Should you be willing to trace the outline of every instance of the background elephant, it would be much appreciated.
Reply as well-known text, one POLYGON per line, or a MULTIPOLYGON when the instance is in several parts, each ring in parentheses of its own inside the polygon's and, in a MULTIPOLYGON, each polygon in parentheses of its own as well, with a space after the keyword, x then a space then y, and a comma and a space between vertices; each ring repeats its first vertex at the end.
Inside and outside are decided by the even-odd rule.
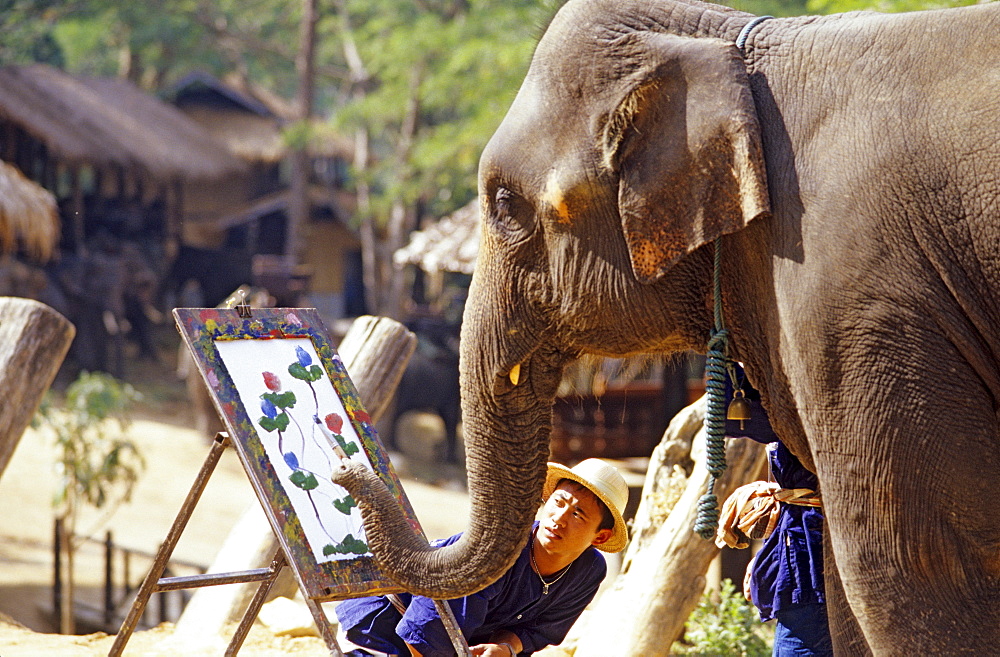
POLYGON ((1000 216, 1000 4, 890 16, 871 13, 766 20, 750 30, 744 54, 733 44, 752 15, 698 2, 572 0, 562 8, 542 38, 517 99, 481 157, 479 186, 484 227, 481 248, 463 325, 461 366, 464 424, 472 515, 466 538, 447 549, 429 552, 393 514, 377 483, 350 469, 340 477, 363 497, 370 543, 384 570, 409 589, 450 598, 482 586, 505 571, 537 509, 548 449, 552 400, 564 364, 584 353, 610 355, 704 349, 713 321, 713 243, 719 238, 723 316, 730 334, 729 356, 744 363, 779 435, 820 476, 833 559, 827 559, 831 620, 839 651, 887 654, 992 653, 1000 622, 1000 521, 990 500, 1000 484, 1000 216))
POLYGON ((445 434, 444 457, 449 464, 459 462, 457 430, 461 415, 459 381, 459 354, 452 346, 425 333, 417 333, 418 345, 401 377, 394 400, 393 410, 388 423, 388 430, 379 434, 391 449, 403 449, 398 431, 398 422, 405 413, 412 411, 427 411, 437 414, 442 420, 445 434))

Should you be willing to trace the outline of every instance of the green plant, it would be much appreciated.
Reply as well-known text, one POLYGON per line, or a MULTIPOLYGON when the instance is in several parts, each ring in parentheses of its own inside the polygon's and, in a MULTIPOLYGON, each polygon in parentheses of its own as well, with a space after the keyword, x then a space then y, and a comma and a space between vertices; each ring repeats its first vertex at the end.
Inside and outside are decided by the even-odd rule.
POLYGON ((119 505, 128 500, 146 463, 134 443, 127 439, 131 405, 141 397, 132 386, 106 374, 84 372, 68 387, 62 404, 56 404, 50 392, 37 413, 35 425, 44 425, 53 433, 55 440, 57 483, 53 504, 63 528, 63 540, 58 549, 65 555, 67 588, 62 613, 62 633, 73 633, 72 615, 74 555, 81 542, 77 537, 77 521, 81 507, 88 506, 103 510, 103 520, 110 516, 119 505))
POLYGON ((713 594, 706 594, 687 622, 685 638, 686 645, 675 644, 672 654, 710 657, 768 657, 771 653, 771 647, 765 637, 770 629, 760 622, 756 611, 735 588, 731 580, 726 579, 722 583, 716 604, 713 594))

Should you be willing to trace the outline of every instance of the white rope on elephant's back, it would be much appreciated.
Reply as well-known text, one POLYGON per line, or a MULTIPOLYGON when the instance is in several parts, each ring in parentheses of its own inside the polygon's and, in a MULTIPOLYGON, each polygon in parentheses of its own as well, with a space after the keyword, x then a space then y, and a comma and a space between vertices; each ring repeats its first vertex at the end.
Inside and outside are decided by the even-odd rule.
POLYGON ((725 423, 726 419, 725 396, 725 381, 728 359, 728 333, 723 324, 721 284, 721 237, 715 240, 715 252, 713 276, 714 316, 715 327, 708 342, 706 358, 706 386, 707 408, 705 417, 706 439, 706 467, 711 476, 707 491, 699 500, 694 530, 702 538, 708 540, 715 536, 719 519, 718 499, 714 492, 715 483, 727 467, 725 456, 725 423))

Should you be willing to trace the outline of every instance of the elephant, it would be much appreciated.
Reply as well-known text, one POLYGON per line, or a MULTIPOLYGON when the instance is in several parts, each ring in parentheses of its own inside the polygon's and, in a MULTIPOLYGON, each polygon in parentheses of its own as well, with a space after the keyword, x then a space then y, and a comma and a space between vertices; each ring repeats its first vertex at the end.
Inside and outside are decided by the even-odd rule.
POLYGON ((563 366, 584 353, 612 356, 705 349, 714 330, 725 328, 730 359, 743 363, 781 440, 819 477, 826 517, 828 607, 837 654, 993 654, 1000 625, 1000 515, 988 501, 1000 486, 1000 41, 1000 3, 890 15, 870 12, 760 20, 748 13, 691 0, 570 0, 557 13, 540 40, 521 88, 480 159, 481 246, 461 329, 461 388, 471 512, 463 540, 433 552, 407 528, 379 481, 347 466, 336 476, 361 498, 367 536, 380 568, 403 587, 442 599, 475 591, 504 572, 530 526, 544 478, 553 399, 563 366))
POLYGON ((442 419, 445 435, 444 458, 447 463, 459 463, 457 431, 461 413, 459 384, 458 353, 451 346, 418 333, 418 345, 400 379, 394 400, 394 409, 388 423, 389 431, 380 433, 380 437, 391 447, 397 449, 401 448, 397 432, 397 425, 404 414, 411 411, 431 411, 442 419))

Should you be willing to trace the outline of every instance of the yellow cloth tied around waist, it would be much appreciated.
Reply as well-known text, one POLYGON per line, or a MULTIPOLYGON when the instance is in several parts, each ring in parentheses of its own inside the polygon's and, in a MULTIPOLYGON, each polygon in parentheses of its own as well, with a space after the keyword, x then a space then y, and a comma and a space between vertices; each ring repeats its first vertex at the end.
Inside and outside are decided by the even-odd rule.
POLYGON ((720 520, 715 542, 718 547, 747 548, 751 540, 765 539, 773 532, 780 514, 780 504, 783 503, 822 508, 820 494, 810 489, 786 489, 773 482, 756 481, 736 489, 725 502, 720 513, 720 520))

